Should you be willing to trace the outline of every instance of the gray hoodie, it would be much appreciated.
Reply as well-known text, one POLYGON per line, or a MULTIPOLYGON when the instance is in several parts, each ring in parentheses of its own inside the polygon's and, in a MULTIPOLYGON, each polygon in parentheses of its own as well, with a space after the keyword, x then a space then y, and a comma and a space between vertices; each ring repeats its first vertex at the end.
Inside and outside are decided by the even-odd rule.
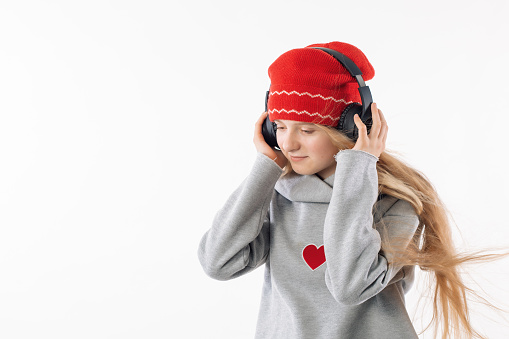
POLYGON ((202 238, 198 253, 203 269, 210 277, 220 280, 233 279, 265 264, 265 276, 256 334, 256 338, 370 338, 404 339, 418 338, 405 308, 404 294, 412 286, 414 267, 389 265, 390 258, 381 251, 381 238, 398 239, 397 246, 407 246, 417 230, 419 220, 413 208, 408 202, 389 196, 378 196, 377 157, 366 152, 355 150, 342 150, 336 156, 336 173, 322 181, 317 175, 299 175, 294 173, 281 178, 282 168, 259 152, 250 173, 217 213, 210 228, 202 238))

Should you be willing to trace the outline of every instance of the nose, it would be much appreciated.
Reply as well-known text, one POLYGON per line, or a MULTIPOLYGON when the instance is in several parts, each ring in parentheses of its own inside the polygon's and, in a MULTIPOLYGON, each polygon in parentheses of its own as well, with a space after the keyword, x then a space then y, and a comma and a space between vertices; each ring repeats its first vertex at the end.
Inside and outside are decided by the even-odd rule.
POLYGON ((294 132, 289 129, 288 129, 283 138, 284 138, 282 144, 283 149, 287 152, 291 152, 299 149, 300 148, 300 144, 298 139, 298 135, 297 137, 294 132))

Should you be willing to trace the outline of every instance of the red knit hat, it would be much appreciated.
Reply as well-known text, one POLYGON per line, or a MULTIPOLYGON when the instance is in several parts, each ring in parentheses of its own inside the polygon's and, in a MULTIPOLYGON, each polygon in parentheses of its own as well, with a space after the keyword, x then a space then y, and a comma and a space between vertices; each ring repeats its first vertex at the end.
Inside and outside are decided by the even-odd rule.
POLYGON ((339 42, 330 42, 330 43, 310 45, 305 48, 293 49, 281 55, 269 66, 268 73, 271 81, 270 92, 267 107, 270 121, 278 119, 300 121, 332 126, 336 126, 341 114, 346 106, 353 102, 362 103, 358 89, 358 84, 345 67, 338 62, 334 57, 323 51, 307 47, 323 47, 335 50, 349 57, 359 68, 365 81, 374 78, 374 69, 362 51, 350 44, 339 42))

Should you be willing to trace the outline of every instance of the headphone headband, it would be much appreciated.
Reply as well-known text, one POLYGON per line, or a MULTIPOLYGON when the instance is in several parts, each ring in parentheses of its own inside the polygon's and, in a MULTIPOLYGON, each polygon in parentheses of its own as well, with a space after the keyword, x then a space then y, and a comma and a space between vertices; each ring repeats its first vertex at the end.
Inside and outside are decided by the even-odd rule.
POLYGON ((363 120, 364 116, 370 105, 373 102, 369 86, 366 86, 365 82, 362 77, 362 72, 354 62, 349 58, 345 55, 335 50, 327 48, 321 47, 309 47, 312 48, 321 50, 332 56, 345 67, 350 74, 354 77, 359 85, 358 91, 361 97, 362 107, 362 113, 358 116, 363 120))

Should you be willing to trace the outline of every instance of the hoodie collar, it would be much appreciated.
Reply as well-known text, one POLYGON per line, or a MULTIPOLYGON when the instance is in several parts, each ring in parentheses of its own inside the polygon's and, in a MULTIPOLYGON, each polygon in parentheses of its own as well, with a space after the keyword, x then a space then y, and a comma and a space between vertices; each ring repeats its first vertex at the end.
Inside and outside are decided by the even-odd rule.
MULTIPOLYGON (((333 174, 324 180, 320 179, 317 175, 300 175, 293 172, 278 180, 275 186, 275 190, 285 198, 293 202, 303 202, 330 203, 332 195, 335 174, 333 174)), ((380 194, 378 197, 376 202, 373 207, 374 220, 378 220, 384 215, 386 211, 390 209, 398 200, 397 198, 384 194, 380 194)))
POLYGON ((331 201, 335 173, 323 180, 315 174, 311 175, 300 175, 294 172, 293 172, 277 180, 275 187, 276 191, 287 199, 294 202, 305 202, 328 203, 331 201))

